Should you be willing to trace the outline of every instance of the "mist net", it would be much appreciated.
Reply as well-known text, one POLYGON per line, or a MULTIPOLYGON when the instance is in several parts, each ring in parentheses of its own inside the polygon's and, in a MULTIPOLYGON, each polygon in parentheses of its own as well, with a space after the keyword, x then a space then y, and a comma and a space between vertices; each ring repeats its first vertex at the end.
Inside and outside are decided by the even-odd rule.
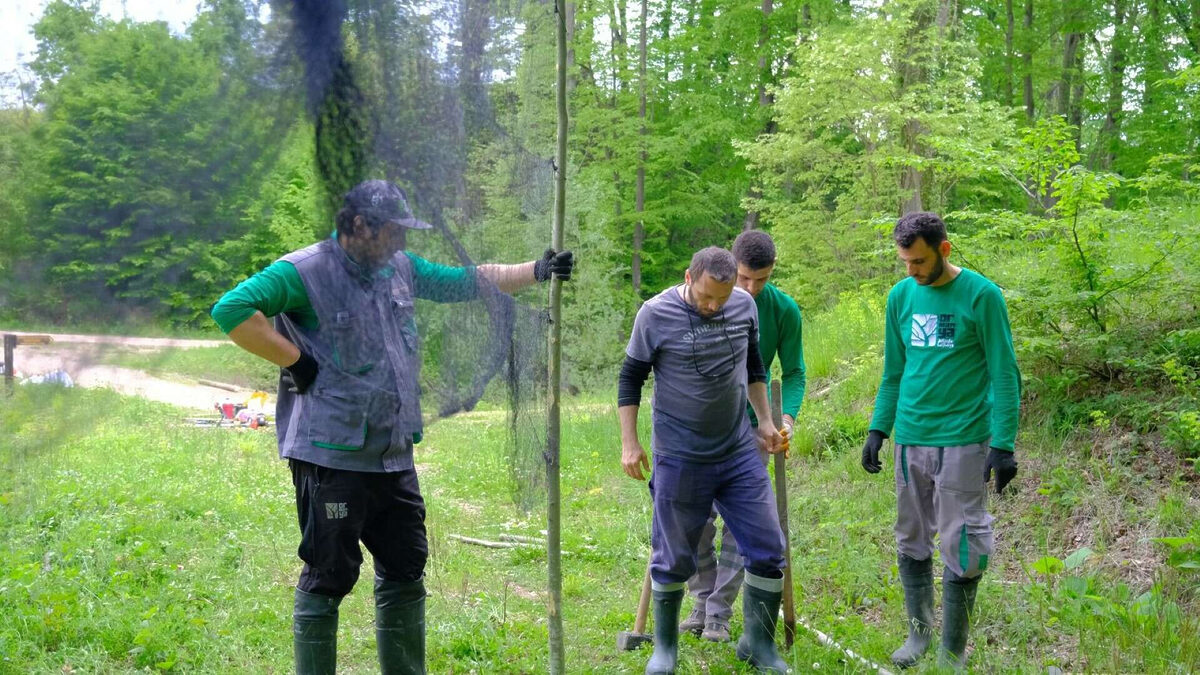
MULTIPOLYGON (((530 148, 511 133, 519 112, 504 108, 504 88, 521 60, 520 31, 512 30, 521 9, 480 0, 433 0, 416 3, 369 0, 209 0, 185 28, 106 17, 93 6, 52 2, 36 29, 40 45, 30 68, 38 79, 36 99, 48 121, 40 140, 46 152, 45 177, 56 189, 29 199, 45 213, 0 261, 0 277, 13 283, 0 294, 0 316, 43 317, 48 325, 73 325, 82 334, 109 320, 210 328, 212 303, 239 281, 267 267, 280 256, 331 236, 344 193, 364 179, 386 179, 405 189, 412 212, 433 229, 407 231, 407 250, 428 262, 454 267, 521 263, 539 259, 549 244, 553 170, 548 160, 552 128, 541 147, 530 148), (96 108, 97 87, 119 80, 134 93, 96 108)), ((534 284, 511 295, 477 274, 473 292, 464 294, 460 277, 441 290, 427 278, 415 306, 422 412, 426 425, 486 403, 508 430, 508 463, 517 504, 529 509, 542 500, 546 422, 547 333, 546 286, 534 284)), ((98 345, 61 366, 79 378, 79 365, 114 362, 108 346, 98 345)), ((38 375, 35 347, 20 347, 18 376, 38 375)), ((78 424, 48 425, 46 438, 79 433, 78 424)), ((138 367, 153 369, 153 356, 142 356, 138 367)))
MULTIPOLYGON (((316 165, 324 213, 336 212, 346 191, 365 178, 385 178, 405 188, 415 213, 434 227, 431 231, 408 230, 406 249, 432 262, 469 268, 486 263, 515 263, 538 258, 549 238, 548 221, 530 222, 524 213, 506 225, 483 208, 481 196, 467 186, 473 147, 505 141, 484 86, 497 68, 487 52, 495 48, 489 30, 491 19, 488 2, 438 1, 415 4, 297 0, 285 8, 291 29, 284 32, 302 67, 306 107, 313 124, 316 165), (514 251, 525 254, 511 260, 493 260, 492 255, 512 256, 514 251)), ((425 288, 415 313, 420 345, 422 406, 427 421, 473 409, 487 394, 507 410, 509 467, 517 503, 528 508, 537 502, 544 471, 547 314, 541 304, 545 294, 532 291, 520 302, 479 273, 473 297, 465 298, 452 289, 425 288)), ((513 182, 506 188, 527 191, 541 187, 549 194, 550 180, 535 180, 529 186, 513 182)))

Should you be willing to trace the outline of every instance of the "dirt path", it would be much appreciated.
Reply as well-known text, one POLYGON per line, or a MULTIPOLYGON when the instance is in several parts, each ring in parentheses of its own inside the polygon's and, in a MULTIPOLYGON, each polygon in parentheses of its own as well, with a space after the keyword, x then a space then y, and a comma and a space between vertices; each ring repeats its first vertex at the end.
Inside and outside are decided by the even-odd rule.
POLYGON ((64 334, 51 334, 53 342, 47 345, 24 345, 17 347, 14 356, 14 371, 19 379, 63 369, 70 375, 76 386, 92 388, 109 388, 126 395, 132 395, 209 413, 215 403, 228 397, 234 401, 243 400, 250 390, 230 391, 197 383, 159 378, 142 371, 103 364, 101 357, 107 352, 115 349, 154 352, 166 349, 181 349, 217 346, 228 343, 221 340, 195 340, 64 334))

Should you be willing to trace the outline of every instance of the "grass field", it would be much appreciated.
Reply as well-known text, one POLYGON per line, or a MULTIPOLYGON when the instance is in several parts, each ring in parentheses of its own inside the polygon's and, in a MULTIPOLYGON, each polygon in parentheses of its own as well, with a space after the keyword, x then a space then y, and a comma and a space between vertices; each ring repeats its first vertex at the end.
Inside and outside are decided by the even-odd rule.
MULTIPOLYGON (((276 455, 272 433, 184 427, 179 410, 105 392, 21 386, 0 414, 0 672, 291 672, 290 608, 298 539, 290 475, 276 455)), ((1018 443, 1020 470, 1014 493, 993 500, 998 554, 981 586, 971 665, 978 672, 1044 672, 1051 664, 1068 671, 1190 672, 1200 668, 1200 552, 1200 496, 1194 471, 1144 437, 1082 430, 1061 434, 1034 409, 1026 416, 1018 443)), ((878 367, 876 307, 866 302, 834 323, 809 322, 811 380, 789 473, 790 529, 798 615, 852 650, 882 664, 903 636, 903 611, 891 533, 895 509, 890 476, 868 476, 858 465, 858 451, 878 367)), ((540 507, 527 512, 514 505, 503 411, 484 411, 437 422, 416 451, 428 509, 428 658, 430 673, 533 673, 546 671, 545 554, 540 548, 488 549, 455 541, 451 534, 495 540, 503 533, 537 537, 545 524, 540 507)), ((650 506, 646 486, 621 474, 615 410, 608 395, 568 400, 563 428, 564 606, 568 667, 571 672, 640 672, 649 653, 617 653, 616 633, 631 628, 649 543, 650 506)), ((341 606, 340 672, 376 673, 370 585, 362 582, 341 606)), ((731 647, 684 637, 680 649, 682 673, 744 672, 731 647)), ((863 668, 800 630, 790 656, 796 671, 860 672, 863 668)))

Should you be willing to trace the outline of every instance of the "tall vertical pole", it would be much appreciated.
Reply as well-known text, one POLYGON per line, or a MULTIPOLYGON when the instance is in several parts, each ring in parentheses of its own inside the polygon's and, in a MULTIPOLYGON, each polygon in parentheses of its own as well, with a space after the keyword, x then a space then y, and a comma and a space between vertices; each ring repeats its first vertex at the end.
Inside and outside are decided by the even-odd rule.
MULTIPOLYGON (((774 486, 780 525, 784 536, 786 565, 784 571, 783 607, 784 621, 785 645, 790 650, 794 642, 795 632, 795 616, 793 578, 791 562, 790 537, 788 522, 788 507, 786 477, 786 459, 783 453, 774 455, 774 486)), ((771 380, 771 398, 772 420, 777 429, 783 429, 782 397, 780 380, 771 380)))
MULTIPOLYGON (((562 281, 556 277, 550 281, 549 371, 548 376, 549 395, 546 460, 547 478, 547 520, 548 586, 549 672, 553 675, 560 675, 565 672, 565 659, 562 612, 560 451, 561 314, 562 281)), ((567 127, 567 96, 566 83, 567 53, 565 0, 555 0, 557 56, 556 96, 557 102, 557 147, 555 160, 556 176, 552 239, 551 247, 556 251, 563 250, 563 228, 565 219, 567 127)))
POLYGON ((17 336, 13 334, 3 334, 3 345, 5 393, 10 394, 13 392, 15 379, 14 351, 16 346, 17 336))

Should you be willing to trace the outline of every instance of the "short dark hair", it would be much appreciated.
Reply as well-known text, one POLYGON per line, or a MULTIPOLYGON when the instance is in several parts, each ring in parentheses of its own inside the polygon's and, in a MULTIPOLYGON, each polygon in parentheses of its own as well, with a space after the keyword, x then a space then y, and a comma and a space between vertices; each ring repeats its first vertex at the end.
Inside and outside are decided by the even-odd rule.
POLYGON ((737 263, 746 265, 752 270, 759 270, 773 265, 776 260, 776 250, 772 238, 767 233, 760 230, 747 230, 738 235, 732 247, 732 253, 737 263))
POLYGON ((945 224, 939 216, 930 212, 915 212, 904 215, 898 220, 893 233, 893 237, 897 245, 906 249, 911 247, 915 242, 917 238, 922 238, 930 248, 936 248, 947 239, 947 234, 945 224))
POLYGON ((736 279, 736 264, 733 254, 721 247, 711 246, 696 252, 693 256, 688 269, 693 282, 698 281, 705 272, 719 283, 728 283, 736 279))

